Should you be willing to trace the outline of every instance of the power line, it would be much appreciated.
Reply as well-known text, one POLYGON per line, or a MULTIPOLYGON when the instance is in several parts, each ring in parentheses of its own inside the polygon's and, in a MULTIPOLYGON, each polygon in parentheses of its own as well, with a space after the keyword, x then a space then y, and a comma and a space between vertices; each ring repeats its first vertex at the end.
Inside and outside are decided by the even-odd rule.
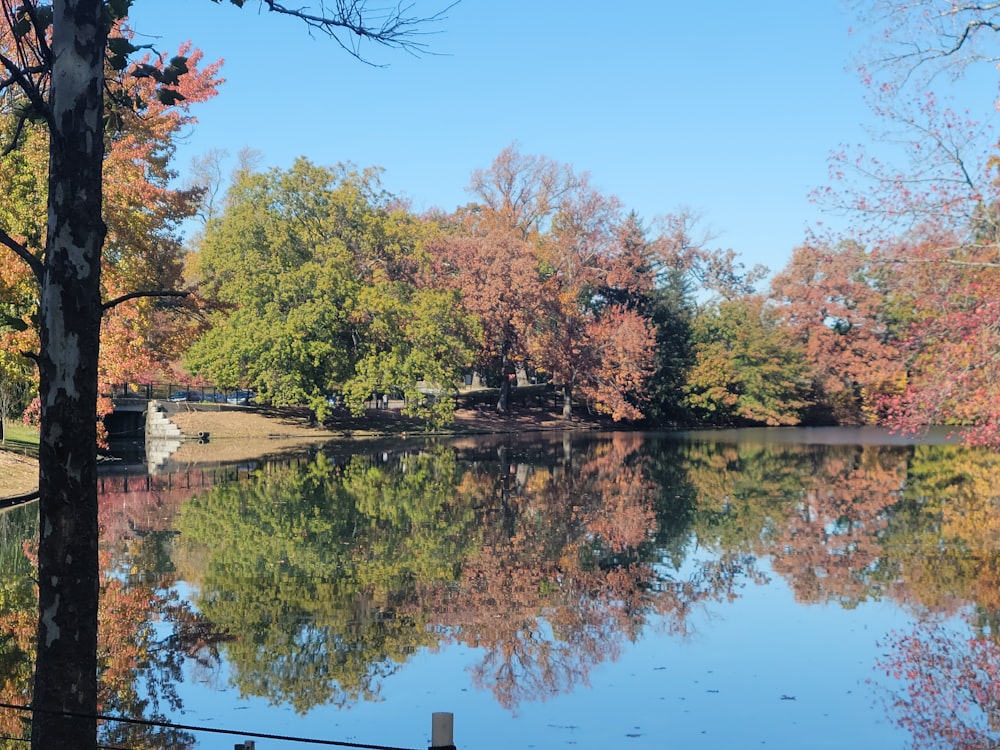
MULTIPOLYGON (((81 719, 108 721, 151 727, 166 728, 269 740, 338 747, 358 748, 365 750, 416 750, 401 747, 299 737, 284 735, 170 723, 151 720, 120 717, 103 714, 89 714, 65 711, 38 709, 32 707, 0 702, 0 708, 5 708, 34 713, 41 713, 81 719)), ((119 747, 111 750, 124 750, 119 747)))

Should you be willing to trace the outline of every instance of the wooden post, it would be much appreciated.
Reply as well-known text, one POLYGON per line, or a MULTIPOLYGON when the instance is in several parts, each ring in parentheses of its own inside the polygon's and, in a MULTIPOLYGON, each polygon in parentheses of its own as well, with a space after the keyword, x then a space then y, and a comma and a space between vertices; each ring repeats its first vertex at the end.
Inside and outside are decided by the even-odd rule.
POLYGON ((453 713, 447 712, 434 712, 432 715, 432 731, 431 746, 428 750, 455 750, 453 727, 454 717, 453 713))

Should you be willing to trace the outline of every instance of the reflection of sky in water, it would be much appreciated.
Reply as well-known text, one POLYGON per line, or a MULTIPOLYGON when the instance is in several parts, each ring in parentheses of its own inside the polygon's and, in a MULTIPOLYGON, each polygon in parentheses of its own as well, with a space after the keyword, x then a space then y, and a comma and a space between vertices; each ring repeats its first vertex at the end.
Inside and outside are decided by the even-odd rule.
MULTIPOLYGON (((909 746, 909 736, 884 715, 885 676, 872 668, 883 650, 878 645, 891 630, 906 629, 913 620, 892 603, 866 602, 849 611, 835 604, 799 606, 783 581, 762 560, 758 564, 772 583, 762 586, 746 583, 735 602, 700 604, 690 616, 688 635, 670 636, 653 622, 640 642, 626 647, 618 661, 599 664, 590 672, 590 685, 542 702, 521 704, 514 715, 497 705, 489 691, 473 688, 469 674, 481 655, 471 648, 449 647, 436 654, 421 650, 382 684, 382 702, 357 704, 348 710, 317 708, 302 718, 287 707, 273 708, 260 699, 240 700, 223 671, 207 686, 191 673, 179 687, 185 708, 180 723, 333 740, 417 748, 428 747, 432 711, 455 713, 455 742, 459 750, 572 747, 615 748, 902 748, 909 746)), ((201 734, 202 748, 230 742, 201 734)), ((695 562, 689 559, 678 575, 685 576, 695 562)), ((281 743, 282 748, 310 746, 281 743)))

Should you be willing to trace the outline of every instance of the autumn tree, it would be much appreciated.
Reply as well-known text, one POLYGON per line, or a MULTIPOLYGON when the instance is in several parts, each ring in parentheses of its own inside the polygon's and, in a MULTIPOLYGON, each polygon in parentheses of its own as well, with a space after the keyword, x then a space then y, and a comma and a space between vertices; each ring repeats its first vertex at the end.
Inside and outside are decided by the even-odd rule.
MULTIPOLYGON (((147 102, 142 112, 120 107, 114 110, 113 124, 106 134, 103 207, 107 236, 102 262, 102 297, 109 301, 103 318, 99 379, 104 393, 109 383, 163 379, 195 326, 188 305, 176 297, 164 298, 169 293, 181 294, 184 250, 178 233, 180 223, 192 214, 199 190, 178 190, 169 185, 174 175, 171 158, 181 131, 195 120, 190 107, 215 95, 219 63, 203 65, 201 52, 186 45, 177 53, 187 71, 175 87, 182 97, 167 105, 155 98, 155 79, 148 77, 133 82, 113 80, 108 84, 115 98, 137 97, 147 102), (163 295, 133 294, 158 289, 163 295)), ((6 208, 6 225, 33 253, 39 253, 45 225, 47 130, 36 125, 22 126, 21 147, 0 159, 0 183, 18 199, 6 208)), ((1 296, 9 307, 7 325, 0 335, 10 352, 37 351, 38 288, 29 268, 10 254, 0 258, 1 273, 11 278, 1 296)), ((163 70, 163 64, 146 62, 154 70, 163 70)))
POLYGON ((611 262, 606 279, 599 289, 598 296, 609 304, 615 304, 640 313, 646 318, 655 336, 651 369, 642 386, 646 396, 643 412, 655 421, 678 424, 687 420, 687 412, 683 404, 683 385, 692 360, 691 325, 696 308, 692 294, 693 281, 686 272, 688 267, 668 250, 665 238, 659 234, 652 237, 637 214, 631 211, 615 228, 617 251, 611 262))
POLYGON ((540 241, 538 254, 544 299, 529 342, 529 350, 537 368, 548 374, 563 392, 563 418, 570 418, 575 392, 583 396, 598 410, 617 420, 636 420, 642 416, 643 387, 652 370, 652 352, 655 336, 649 321, 635 306, 616 301, 610 290, 617 287, 626 295, 652 288, 651 279, 643 271, 644 259, 631 251, 629 244, 619 242, 625 235, 616 232, 621 220, 620 202, 595 190, 584 175, 577 186, 560 204, 549 232, 540 241))
POLYGON ((801 345, 812 370, 812 399, 821 410, 838 423, 864 423, 875 421, 881 396, 897 394, 904 384, 905 377, 885 309, 887 294, 878 282, 880 276, 873 269, 871 256, 853 242, 837 247, 805 245, 796 248, 787 266, 771 280, 771 295, 779 304, 778 314, 801 345))
POLYGON ((619 201, 592 188, 588 176, 541 156, 524 155, 512 144, 499 154, 489 169, 475 171, 469 188, 479 200, 460 211, 461 222, 436 251, 444 279, 462 289, 466 307, 481 320, 485 334, 477 363, 500 382, 499 411, 506 411, 511 377, 528 364, 562 390, 564 417, 571 416, 574 394, 582 395, 593 407, 617 420, 640 418, 644 383, 650 372, 654 339, 646 310, 634 303, 637 296, 653 287, 652 272, 641 251, 626 239, 619 201))
MULTIPOLYGON (((2 33, 8 53, 0 56, 0 86, 16 117, 9 148, 18 148, 26 122, 39 121, 48 129, 47 219, 42 252, 35 252, 3 227, 0 242, 29 267, 40 288, 38 368, 42 419, 39 458, 40 515, 38 640, 33 705, 47 720, 32 722, 32 748, 94 748, 96 744, 96 710, 98 563, 97 559, 96 414, 101 323, 109 302, 101 296, 101 258, 107 230, 102 210, 105 114, 105 66, 157 81, 156 97, 167 104, 178 99, 177 85, 186 61, 173 60, 161 70, 142 63, 129 67, 129 56, 138 50, 126 39, 112 32, 113 25, 128 13, 129 0, 1 0, 2 33)), ((261 1, 270 11, 298 17, 315 30, 327 34, 356 56, 361 56, 363 40, 420 50, 421 42, 411 36, 419 21, 400 12, 378 13, 373 21, 364 2, 311 14, 268 0, 261 1)))
POLYGON ((860 72, 869 89, 869 103, 880 126, 873 149, 845 147, 831 157, 831 184, 815 194, 824 205, 847 211, 852 217, 852 238, 868 249, 889 298, 886 302, 902 347, 902 365, 906 371, 905 390, 882 405, 889 422, 898 428, 919 429, 930 423, 971 425, 970 439, 996 445, 1000 432, 992 368, 995 339, 992 302, 998 258, 995 165, 996 139, 983 119, 996 103, 985 98, 971 106, 954 101, 958 88, 951 85, 969 68, 995 59, 997 10, 992 3, 882 0, 859 8, 862 33, 871 33, 870 43, 863 48, 860 72))
POLYGON ((528 358, 527 350, 528 334, 539 305, 540 279, 532 243, 502 222, 495 221, 492 213, 477 213, 465 217, 457 228, 432 241, 428 249, 432 260, 433 284, 459 290, 464 311, 478 319, 483 334, 473 362, 476 371, 489 383, 500 386, 495 410, 501 413, 508 413, 511 387, 510 376, 516 376, 519 367, 523 368, 528 358))
POLYGON ((489 168, 474 170, 468 189, 478 200, 460 212, 460 224, 438 251, 442 280, 455 284, 462 290, 464 303, 469 311, 480 318, 485 333, 476 364, 483 375, 499 386, 497 410, 502 413, 508 412, 512 379, 528 360, 529 333, 540 313, 542 290, 537 248, 540 237, 550 229, 553 216, 561 203, 580 186, 580 178, 569 165, 561 164, 543 156, 523 154, 516 144, 510 144, 499 153, 489 168))
POLYGON ((479 207, 494 217, 506 229, 517 232, 525 239, 531 239, 548 230, 552 219, 562 203, 580 187, 582 178, 574 172, 570 165, 558 163, 544 156, 523 154, 516 143, 506 146, 494 160, 489 169, 475 169, 467 189, 477 197, 479 207))

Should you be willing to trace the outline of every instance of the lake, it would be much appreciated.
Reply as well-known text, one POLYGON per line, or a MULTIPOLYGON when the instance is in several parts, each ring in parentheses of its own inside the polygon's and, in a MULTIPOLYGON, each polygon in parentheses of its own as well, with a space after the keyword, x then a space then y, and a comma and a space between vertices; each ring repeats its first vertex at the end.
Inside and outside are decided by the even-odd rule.
MULTIPOLYGON (((157 477, 105 476, 101 504, 106 579, 103 611, 104 713, 182 726, 107 723, 101 741, 117 747, 228 747, 245 736, 271 735, 403 748, 427 748, 433 711, 453 712, 458 750, 526 748, 993 748, 1000 738, 1000 461, 994 452, 958 446, 942 435, 915 442, 877 430, 835 428, 655 434, 558 433, 329 446, 301 455, 157 477), (236 738, 204 730, 234 730, 236 738)), ((21 542, 34 534, 34 509, 29 505, 0 515, 0 624, 8 635, 0 649, 1 703, 25 703, 30 674, 31 570, 21 542)), ((19 736, 23 729, 16 711, 0 711, 0 735, 19 736)), ((316 745, 257 736, 258 750, 316 745)))

